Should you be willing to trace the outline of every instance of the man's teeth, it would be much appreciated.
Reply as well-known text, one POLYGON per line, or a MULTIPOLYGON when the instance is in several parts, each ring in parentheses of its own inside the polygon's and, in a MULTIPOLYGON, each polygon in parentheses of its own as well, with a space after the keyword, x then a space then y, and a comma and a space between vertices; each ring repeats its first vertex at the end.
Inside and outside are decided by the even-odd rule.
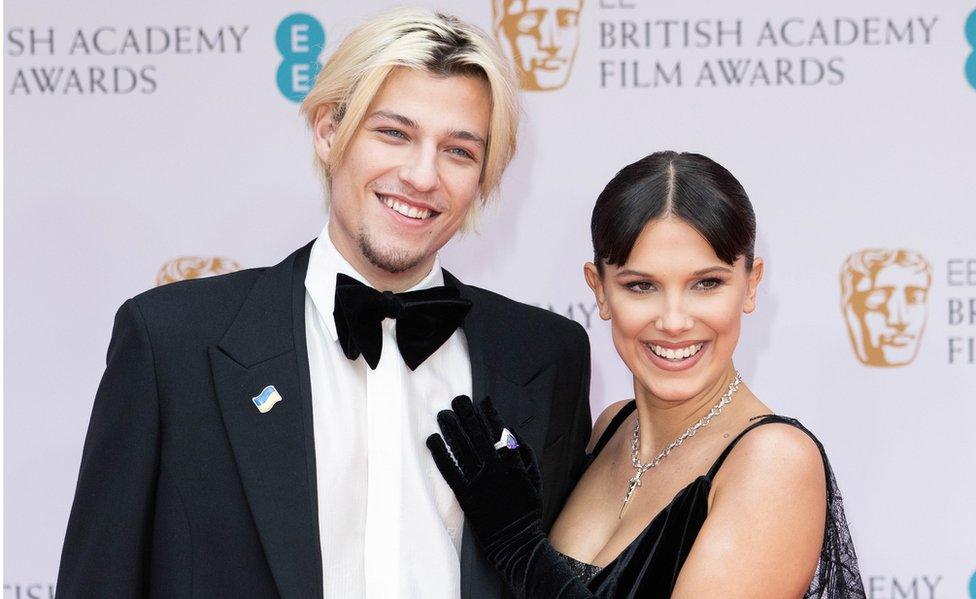
POLYGON ((395 211, 407 217, 422 220, 430 217, 433 211, 426 209, 419 209, 399 202, 389 197, 380 195, 380 197, 385 205, 395 211))
POLYGON ((655 354, 663 358, 676 361, 688 358, 698 353, 702 348, 705 343, 696 344, 677 349, 666 348, 652 344, 647 344, 655 354))

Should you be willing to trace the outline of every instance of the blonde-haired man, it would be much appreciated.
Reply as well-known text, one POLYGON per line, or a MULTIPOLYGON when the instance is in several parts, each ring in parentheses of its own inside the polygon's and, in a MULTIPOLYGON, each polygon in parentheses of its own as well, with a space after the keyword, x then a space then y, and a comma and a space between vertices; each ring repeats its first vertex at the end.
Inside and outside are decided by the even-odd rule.
POLYGON ((313 131, 313 146, 329 199, 329 220, 319 237, 275 266, 164 286, 127 300, 117 315, 105 373, 96 398, 62 559, 57 591, 61 597, 357 597, 492 598, 504 595, 502 584, 463 529, 463 514, 435 467, 423 442, 436 428, 436 416, 457 395, 492 396, 499 411, 537 455, 542 475, 546 523, 551 524, 573 482, 590 429, 588 400, 589 356, 585 331, 568 320, 464 284, 440 267, 437 252, 493 194, 514 151, 518 116, 513 74, 493 43, 480 30, 453 18, 420 9, 401 9, 375 17, 350 33, 327 62, 301 108, 313 131))

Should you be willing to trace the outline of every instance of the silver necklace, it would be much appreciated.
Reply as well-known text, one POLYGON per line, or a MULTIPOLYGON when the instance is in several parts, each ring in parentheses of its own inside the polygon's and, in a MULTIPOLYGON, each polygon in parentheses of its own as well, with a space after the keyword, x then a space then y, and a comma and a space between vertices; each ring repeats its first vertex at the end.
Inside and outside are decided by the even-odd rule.
POLYGON ((640 463, 638 451, 640 435, 639 417, 635 419, 631 445, 632 463, 637 472, 629 481, 629 486, 617 519, 621 519, 637 487, 641 486, 641 477, 649 470, 655 467, 676 448, 703 428, 728 405, 742 380, 739 372, 735 370, 735 377, 717 404, 713 406, 709 412, 661 451, 654 459, 647 463, 640 463))

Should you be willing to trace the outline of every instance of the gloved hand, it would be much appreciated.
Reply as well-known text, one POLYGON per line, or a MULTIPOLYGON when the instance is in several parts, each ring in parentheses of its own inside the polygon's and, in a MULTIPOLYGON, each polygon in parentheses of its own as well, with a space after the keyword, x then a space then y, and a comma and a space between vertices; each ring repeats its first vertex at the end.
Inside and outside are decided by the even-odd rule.
POLYGON ((467 396, 458 396, 452 402, 453 411, 445 410, 438 413, 438 423, 444 436, 432 434, 426 443, 440 472, 454 492, 469 524, 486 557, 498 571, 512 592, 521 599, 591 599, 595 596, 577 578, 561 554, 552 548, 542 527, 539 470, 530 448, 519 440, 517 448, 494 448, 505 427, 488 398, 476 409, 467 396))
POLYGON ((439 470, 455 494, 476 537, 483 543, 489 543, 505 530, 513 525, 526 526, 537 520, 541 528, 541 483, 538 468, 531 450, 528 445, 518 440, 517 448, 503 447, 497 450, 494 446, 506 427, 492 405, 491 400, 486 398, 477 409, 468 396, 458 396, 451 403, 453 411, 445 410, 439 413, 437 419, 443 435, 432 434, 426 443, 439 470))

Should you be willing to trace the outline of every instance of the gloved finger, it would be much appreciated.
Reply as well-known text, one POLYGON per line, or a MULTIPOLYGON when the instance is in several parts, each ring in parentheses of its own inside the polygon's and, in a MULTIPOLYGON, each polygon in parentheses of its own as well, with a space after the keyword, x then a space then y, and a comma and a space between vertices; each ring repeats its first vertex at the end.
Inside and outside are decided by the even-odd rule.
POLYGON ((426 444, 438 469, 450 488, 454 491, 455 495, 460 495, 463 490, 466 489, 467 483, 460 469, 451 456, 445 443, 442 437, 436 433, 429 436, 426 441, 426 444))
POLYGON ((499 439, 506 426, 498 413, 494 407, 490 397, 487 397, 479 403, 478 409, 483 417, 491 439, 499 439))
POLYGON ((509 471, 514 471, 531 480, 530 476, 521 456, 521 446, 516 449, 509 449, 507 446, 497 450, 499 458, 509 471))
POLYGON ((530 480, 537 491, 541 492, 541 475, 537 461, 533 451, 528 443, 523 443, 519 438, 519 445, 517 452, 530 480))
POLYGON ((459 419, 469 440, 475 452, 486 459, 490 459, 496 455, 494 445, 495 441, 491 438, 484 422, 476 411, 472 402, 467 396, 458 396, 452 402, 452 408, 459 419))
POLYGON ((457 415, 449 410, 441 410, 437 416, 437 421, 448 446, 463 474, 467 478, 473 478, 480 469, 483 461, 477 456, 472 443, 468 437, 457 415))

